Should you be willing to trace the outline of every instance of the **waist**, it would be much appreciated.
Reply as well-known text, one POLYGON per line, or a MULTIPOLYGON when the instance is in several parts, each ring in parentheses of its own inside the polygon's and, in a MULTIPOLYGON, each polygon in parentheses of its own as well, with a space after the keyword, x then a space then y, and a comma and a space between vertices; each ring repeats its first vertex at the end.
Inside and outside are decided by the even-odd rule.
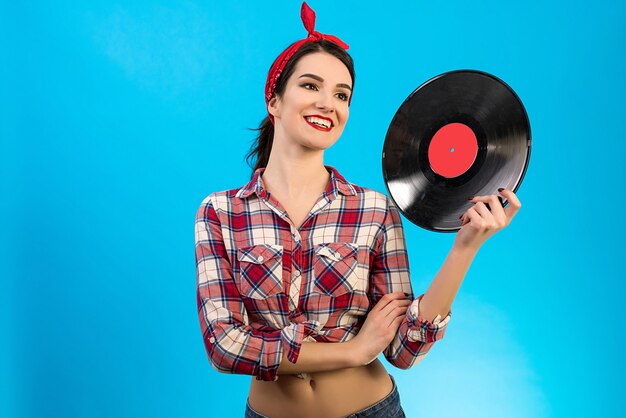
POLYGON ((261 381, 252 376, 248 400, 254 409, 268 416, 280 416, 282 411, 297 410, 324 411, 333 416, 340 415, 344 411, 351 411, 358 410, 374 403, 388 395, 393 388, 393 384, 387 371, 379 360, 375 360, 367 365, 321 372, 304 373, 300 378, 294 374, 280 374, 278 381, 261 381))

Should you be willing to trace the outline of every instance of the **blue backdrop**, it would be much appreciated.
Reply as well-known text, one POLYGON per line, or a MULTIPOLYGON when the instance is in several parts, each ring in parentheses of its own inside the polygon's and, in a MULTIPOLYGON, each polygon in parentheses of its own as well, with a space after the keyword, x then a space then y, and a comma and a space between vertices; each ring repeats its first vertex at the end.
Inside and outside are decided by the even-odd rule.
MULTIPOLYGON (((270 63, 289 43, 306 36, 299 17, 300 2, 103 1, 59 2, 2 2, 0 9, 0 157, 2 240, 1 256, 0 417, 242 417, 251 376, 220 374, 210 366, 202 342, 195 297, 194 217, 201 200, 211 192, 242 186, 251 174, 243 159, 264 112, 263 87, 270 63)), ((624 221, 617 209, 624 206, 624 178, 625 2, 539 1, 518 2, 480 1, 343 2, 311 0, 319 31, 337 35, 349 44, 357 72, 350 120, 342 137, 326 154, 326 163, 336 167, 353 183, 385 192, 381 168, 382 145, 389 123, 402 101, 419 85, 437 74, 456 69, 475 69, 490 72, 507 82, 524 101, 532 125, 533 146, 529 168, 518 194, 523 206, 511 224, 486 242, 475 259, 455 301, 449 331, 420 364, 403 372, 380 358, 395 378, 408 417, 588 417, 623 416, 624 324, 624 221)), ((424 293, 451 248, 455 235, 424 231, 404 219, 415 294, 424 293)))

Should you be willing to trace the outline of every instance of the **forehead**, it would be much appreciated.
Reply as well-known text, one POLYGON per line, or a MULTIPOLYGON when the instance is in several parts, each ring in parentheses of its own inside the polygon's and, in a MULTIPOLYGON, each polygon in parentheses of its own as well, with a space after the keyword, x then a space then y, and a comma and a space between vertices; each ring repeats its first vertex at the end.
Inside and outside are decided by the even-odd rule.
POLYGON ((343 83, 351 85, 351 78, 349 70, 341 60, 330 54, 323 52, 317 52, 306 55, 300 59, 296 65, 294 72, 294 79, 299 78, 301 74, 309 73, 317 75, 323 78, 325 82, 336 83, 343 83))

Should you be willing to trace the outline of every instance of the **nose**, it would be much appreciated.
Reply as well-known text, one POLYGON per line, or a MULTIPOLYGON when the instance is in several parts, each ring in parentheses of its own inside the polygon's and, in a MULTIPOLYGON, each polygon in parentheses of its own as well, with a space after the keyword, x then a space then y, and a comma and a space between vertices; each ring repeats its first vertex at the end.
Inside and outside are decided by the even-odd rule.
POLYGON ((316 106, 318 109, 323 110, 329 112, 334 112, 334 107, 332 99, 332 96, 331 96, 327 94, 321 94, 317 101, 316 106))

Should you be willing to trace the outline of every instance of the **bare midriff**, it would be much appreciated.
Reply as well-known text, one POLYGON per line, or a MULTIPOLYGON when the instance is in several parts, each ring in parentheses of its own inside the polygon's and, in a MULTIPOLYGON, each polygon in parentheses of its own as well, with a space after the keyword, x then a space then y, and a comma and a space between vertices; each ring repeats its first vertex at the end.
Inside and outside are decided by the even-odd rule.
POLYGON ((278 381, 263 381, 252 378, 248 399, 251 407, 260 414, 273 418, 317 418, 342 417, 369 407, 386 397, 393 390, 393 383, 388 373, 380 361, 376 359, 368 365, 321 372, 308 373, 306 379, 302 379, 292 374, 279 374, 278 381))

